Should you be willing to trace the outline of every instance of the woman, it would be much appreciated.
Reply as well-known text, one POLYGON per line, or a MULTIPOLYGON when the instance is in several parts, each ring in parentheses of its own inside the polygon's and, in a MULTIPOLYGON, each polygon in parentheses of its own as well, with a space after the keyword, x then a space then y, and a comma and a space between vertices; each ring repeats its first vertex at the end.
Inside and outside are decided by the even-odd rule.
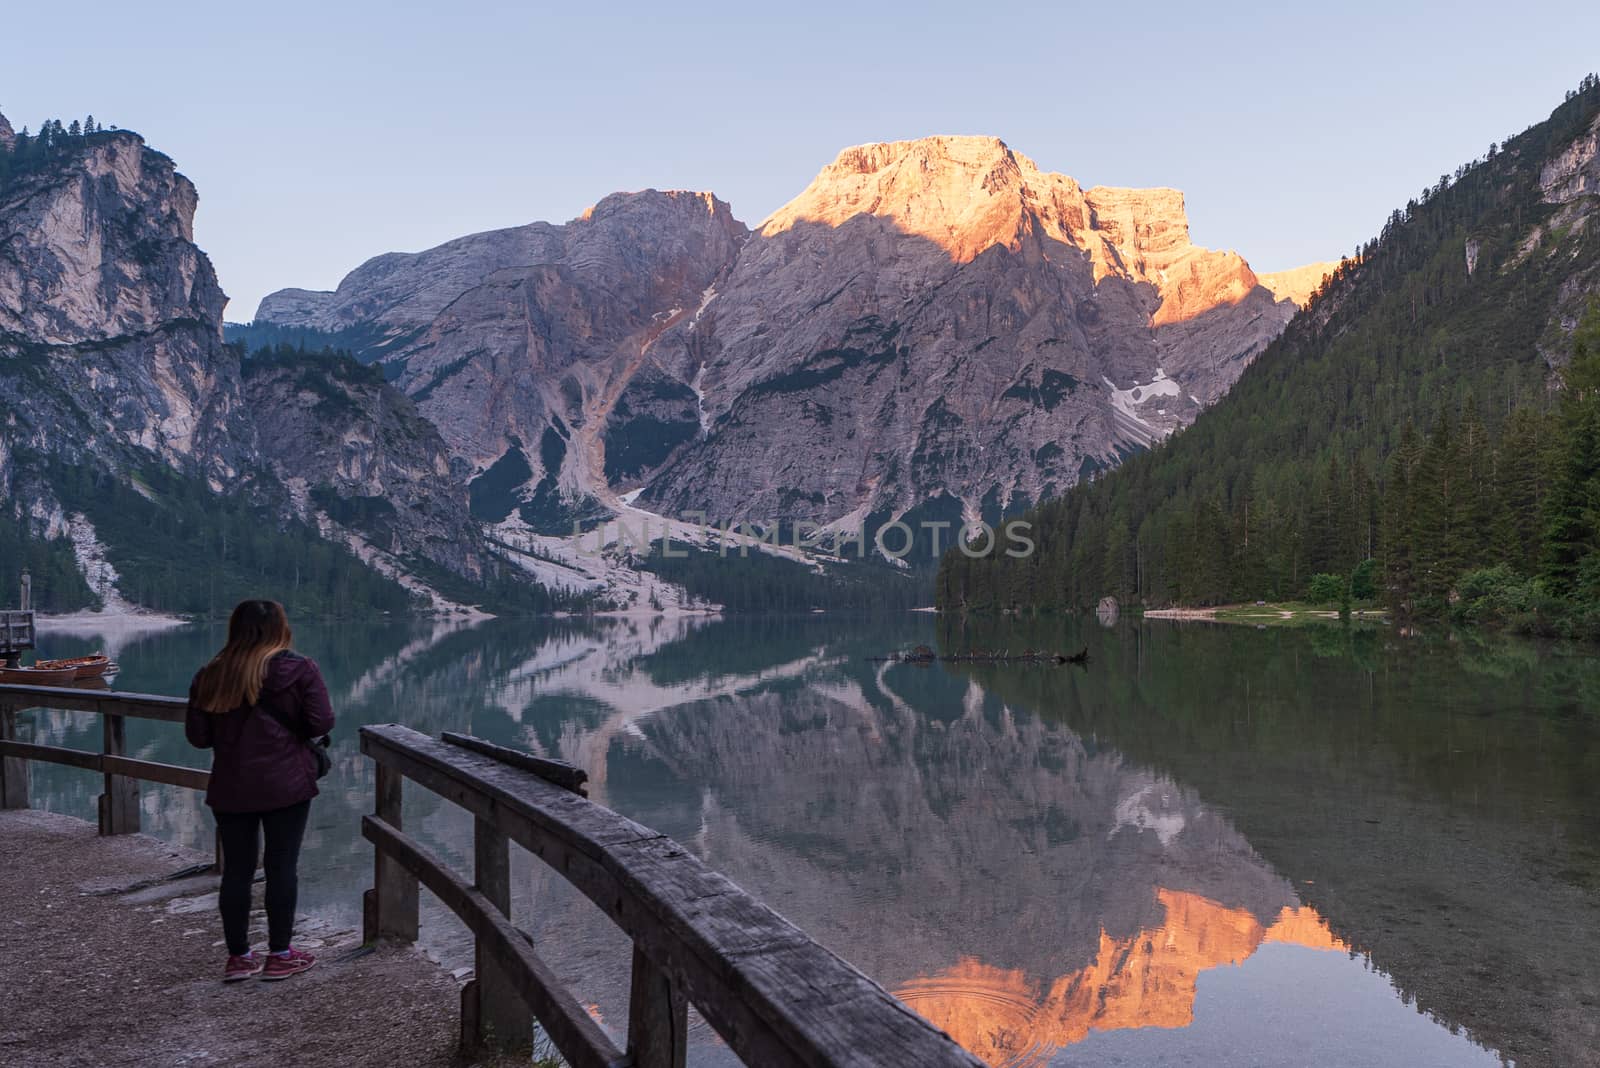
POLYGON ((328 733, 335 723, 326 687, 316 663, 290 650, 291 631, 282 605, 265 599, 240 602, 231 615, 226 646, 195 675, 190 691, 185 734, 192 745, 215 751, 206 802, 213 809, 224 861, 219 902, 228 955, 223 978, 228 983, 260 975, 265 980, 285 979, 313 967, 315 957, 291 947, 297 896, 297 861, 311 800, 318 793, 316 765, 308 740, 328 733), (249 939, 251 891, 262 832, 265 836, 265 902, 268 920, 268 951, 264 958, 253 951, 249 939))

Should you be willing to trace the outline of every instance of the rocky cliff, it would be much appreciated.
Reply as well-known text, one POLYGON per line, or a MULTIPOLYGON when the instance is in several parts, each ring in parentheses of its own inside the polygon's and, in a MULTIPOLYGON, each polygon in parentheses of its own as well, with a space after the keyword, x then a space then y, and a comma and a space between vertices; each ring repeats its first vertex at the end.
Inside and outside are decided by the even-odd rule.
POLYGON ((284 289, 261 302, 257 323, 361 337, 367 356, 390 363, 422 412, 441 426, 454 454, 478 470, 527 471, 508 499, 533 526, 552 531, 636 488, 647 506, 671 513, 702 509, 714 517, 829 521, 873 511, 897 514, 935 497, 968 516, 1042 498, 1171 432, 1222 393, 1321 279, 1322 264, 1263 281, 1237 253, 1208 251, 1190 243, 1182 195, 1174 190, 1085 189, 1066 175, 1047 173, 994 137, 942 137, 848 148, 798 196, 749 233, 709 194, 649 192, 610 197, 567 226, 537 224, 464 238, 419 254, 379 256, 353 271, 332 294, 284 289))
POLYGON ((1586 131, 1548 159, 1540 169, 1539 184, 1543 201, 1552 204, 1570 204, 1588 196, 1600 195, 1600 115, 1589 124, 1586 131))
MULTIPOLYGON (((533 444, 551 427, 567 439, 561 484, 576 493, 605 486, 599 440, 618 401, 635 378, 675 377, 654 360, 651 348, 662 331, 685 317, 736 256, 746 233, 724 204, 708 194, 649 192, 610 196, 563 228, 545 257, 487 273, 480 283, 454 299, 403 354, 402 385, 416 398, 422 411, 442 427, 455 452, 480 467, 502 455, 511 436, 533 444)), ((536 477, 557 476, 556 470, 540 470, 536 477)))
POLYGON ((474 579, 482 575, 484 547, 467 515, 460 460, 453 463, 436 427, 418 414, 410 399, 384 383, 380 372, 346 359, 283 353, 259 355, 244 364, 244 397, 258 435, 257 457, 288 492, 296 513, 314 520, 325 534, 370 558, 377 554, 399 563, 417 555, 440 564, 457 574, 474 579))
MULTIPOLYGON (((59 503, 62 470, 109 472, 126 484, 147 466, 199 482, 212 493, 244 500, 285 522, 298 518, 398 576, 401 558, 422 558, 467 578, 477 577, 478 534, 466 517, 466 490, 452 475, 438 435, 382 377, 354 382, 329 361, 305 361, 292 372, 281 366, 248 376, 220 331, 226 299, 207 256, 194 244, 195 187, 169 159, 126 130, 69 137, 58 133, 52 144, 0 141, 0 312, 0 484, 12 506, 0 520, 28 525, 34 534, 92 544, 96 519, 59 503)), ((110 559, 145 548, 127 543, 109 547, 110 559)))
POLYGON ((13 175, 0 192, 0 403, 6 408, 8 444, 71 460, 88 453, 107 461, 121 448, 139 449, 170 465, 192 466, 219 483, 236 475, 248 437, 235 427, 239 404, 236 361, 222 344, 220 326, 225 298, 208 258, 192 243, 196 190, 167 157, 148 149, 135 133, 113 132, 86 137, 59 150, 56 157, 13 175))
POLYGON ((285 290, 263 299, 256 322, 313 329, 364 340, 363 358, 383 360, 426 416, 442 429, 454 455, 483 473, 500 464, 484 484, 497 487, 486 518, 503 519, 515 506, 535 528, 569 531, 572 519, 601 513, 616 500, 610 489, 618 462, 631 472, 656 466, 686 436, 681 425, 699 426, 685 366, 662 366, 652 350, 659 334, 697 309, 705 293, 731 266, 748 234, 726 205, 708 194, 648 191, 609 196, 565 226, 542 223, 467 237, 418 254, 379 256, 353 271, 333 294, 285 290))

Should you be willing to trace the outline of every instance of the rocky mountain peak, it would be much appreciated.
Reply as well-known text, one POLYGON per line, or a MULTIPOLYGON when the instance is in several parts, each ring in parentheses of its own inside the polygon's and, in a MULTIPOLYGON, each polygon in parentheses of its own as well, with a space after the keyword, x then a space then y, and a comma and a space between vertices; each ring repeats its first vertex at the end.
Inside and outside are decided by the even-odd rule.
POLYGON ((574 222, 589 223, 637 210, 641 204, 650 204, 670 210, 692 209, 700 211, 711 217, 729 213, 731 208, 708 191, 666 190, 647 189, 639 192, 614 192, 585 210, 574 222))
POLYGON ((1087 191, 1084 199, 1093 213, 1091 224, 1101 237, 1117 248, 1130 268, 1137 273, 1155 273, 1191 246, 1184 194, 1176 189, 1162 187, 1142 189, 1096 186, 1087 191))
POLYGON ((386 253, 368 260, 346 275, 334 292, 286 288, 264 296, 254 316, 260 322, 330 331, 364 327, 383 340, 378 347, 386 356, 429 326, 448 306, 501 271, 557 265, 595 275, 619 276, 672 243, 729 242, 725 257, 730 259, 746 232, 727 204, 706 192, 645 190, 610 194, 565 225, 538 222, 468 235, 416 253, 386 253))
POLYGON ((0 327, 51 344, 71 344, 152 333, 171 323, 219 323, 226 300, 207 257, 193 244, 193 219, 199 200, 194 186, 164 154, 148 149, 135 133, 124 132, 85 140, 81 148, 18 187, 0 227, 0 244, 38 251, 38 257, 13 257, 0 264, 0 327))
POLYGON ((10 151, 15 145, 16 136, 12 126, 3 113, 0 113, 0 147, 10 151))
POLYGON ((1153 285, 1162 299, 1152 318, 1156 326, 1185 321, 1220 305, 1238 304, 1260 283, 1239 253, 1204 250, 1191 243, 1183 192, 1170 188, 1083 187, 1069 175, 1046 171, 995 136, 936 136, 914 140, 865 144, 844 149, 797 197, 765 219, 756 232, 769 239, 812 223, 836 228, 861 215, 885 219, 901 234, 922 238, 944 250, 955 264, 966 264, 996 245, 1015 251, 1028 236, 1064 244, 1087 254, 1097 282, 1111 275, 1153 285))
POLYGON ((815 190, 845 190, 866 187, 899 188, 904 194, 939 185, 954 189, 989 181, 997 193, 1006 181, 1015 189, 1021 169, 1038 170, 1031 160, 1013 153, 1000 138, 989 136, 932 136, 919 139, 864 144, 843 148, 833 162, 824 167, 813 182, 794 202, 798 202, 815 190))
POLYGON ((1263 285, 1240 254, 1194 246, 1180 190, 1085 187, 1068 175, 1046 171, 995 137, 932 137, 847 147, 794 199, 764 220, 717 291, 708 319, 662 340, 688 353, 670 366, 704 366, 697 383, 700 434, 650 478, 639 501, 648 506, 736 516, 763 514, 829 522, 866 510, 900 511, 943 496, 942 508, 969 516, 1048 496, 1183 425, 1224 390, 1295 312, 1295 305, 1263 285))
POLYGON ((1340 260, 1318 262, 1287 270, 1258 275, 1259 282, 1279 300, 1289 300, 1302 309, 1322 284, 1340 265, 1340 260))
POLYGON ((846 148, 798 196, 763 221, 757 232, 770 238, 804 223, 820 223, 836 227, 861 214, 890 219, 901 232, 926 239, 944 249, 955 263, 967 263, 990 246, 1014 244, 1030 202, 1049 199, 1052 186, 1060 185, 1081 200, 1077 183, 1063 175, 1043 175, 1029 158, 1016 154, 998 137, 938 136, 915 140, 875 143, 846 148))

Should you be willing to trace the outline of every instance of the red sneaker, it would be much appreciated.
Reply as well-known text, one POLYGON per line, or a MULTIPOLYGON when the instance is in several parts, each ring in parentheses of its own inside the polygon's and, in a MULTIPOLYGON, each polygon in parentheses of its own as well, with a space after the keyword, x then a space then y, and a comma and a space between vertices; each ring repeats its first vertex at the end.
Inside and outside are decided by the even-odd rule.
POLYGON ((224 982, 236 982, 254 977, 262 973, 264 968, 264 962, 261 956, 251 953, 243 956, 229 956, 226 963, 223 979, 224 982))
POLYGON ((265 981, 273 981, 285 979, 311 968, 316 962, 315 956, 292 948, 284 955, 268 954, 261 977, 265 981))

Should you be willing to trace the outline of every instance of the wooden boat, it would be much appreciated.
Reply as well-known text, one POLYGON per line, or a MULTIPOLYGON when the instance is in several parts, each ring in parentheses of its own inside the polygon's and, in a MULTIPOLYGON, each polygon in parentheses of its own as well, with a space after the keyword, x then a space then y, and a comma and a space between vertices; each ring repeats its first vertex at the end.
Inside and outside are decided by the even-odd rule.
POLYGON ((115 668, 108 655, 97 653, 89 656, 52 660, 41 660, 34 664, 35 668, 48 670, 73 669, 75 679, 99 678, 115 668))
POLYGON ((0 668, 0 684, 15 684, 49 686, 67 686, 75 680, 76 669, 71 667, 52 669, 36 667, 0 668))

